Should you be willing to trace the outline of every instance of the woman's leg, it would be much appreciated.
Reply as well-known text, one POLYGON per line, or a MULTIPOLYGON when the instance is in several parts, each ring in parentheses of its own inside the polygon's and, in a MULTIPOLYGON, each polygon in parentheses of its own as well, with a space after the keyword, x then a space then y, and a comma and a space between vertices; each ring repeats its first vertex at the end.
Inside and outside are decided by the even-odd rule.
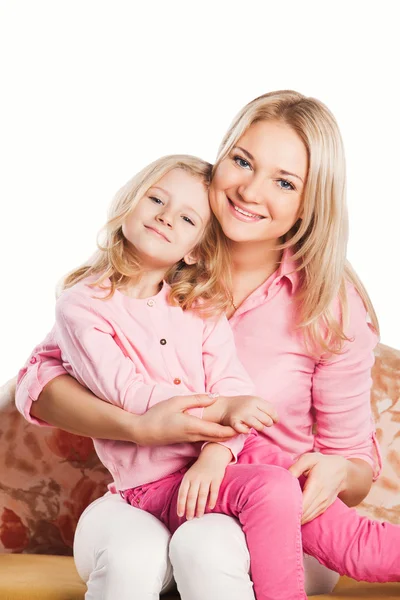
MULTIPOLYGON (((209 514, 199 519, 195 519, 184 524, 173 535, 170 544, 170 557, 174 571, 174 575, 182 600, 251 600, 255 600, 250 573, 250 559, 245 536, 238 520, 221 514, 209 514)), ((340 575, 322 565, 313 557, 304 554, 305 589, 307 596, 330 593, 334 588, 340 575)), ((284 565, 284 556, 281 561, 284 565)))
POLYGON ((359 515, 355 509, 348 508, 344 503, 337 499, 322 515, 302 527, 303 545, 305 552, 315 557, 323 564, 339 572, 355 579, 371 582, 391 582, 400 581, 400 527, 389 523, 375 521, 359 515))
POLYGON ((307 596, 312 596, 326 594, 330 594, 336 586, 340 576, 336 571, 330 569, 319 563, 317 559, 304 553, 303 557, 304 559, 305 587, 307 596))
POLYGON ((174 575, 182 600, 255 600, 252 581, 249 574, 250 570, 250 558, 245 536, 238 520, 221 514, 207 514, 199 519, 194 519, 185 523, 173 534, 170 545, 170 558, 174 571, 174 575))
POLYGON ((166 527, 153 516, 129 505, 118 495, 108 494, 92 503, 81 516, 75 536, 74 545, 74 557, 78 573, 87 585, 86 600, 136 600, 158 600, 160 593, 170 588, 172 583, 172 569, 168 556, 168 547, 170 535, 166 527))

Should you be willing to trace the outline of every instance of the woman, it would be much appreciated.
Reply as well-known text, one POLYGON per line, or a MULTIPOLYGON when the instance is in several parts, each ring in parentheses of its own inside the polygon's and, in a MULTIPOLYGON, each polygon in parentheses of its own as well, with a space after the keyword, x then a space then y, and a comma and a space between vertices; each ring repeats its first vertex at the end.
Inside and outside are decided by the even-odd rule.
MULTIPOLYGON (((300 457, 291 470, 296 476, 309 473, 303 496, 303 523, 313 519, 331 504, 337 495, 349 505, 356 505, 368 494, 374 474, 374 434, 370 410, 370 378, 377 327, 374 311, 362 286, 346 262, 347 218, 345 203, 345 165, 340 135, 334 118, 322 103, 290 91, 270 93, 253 101, 240 112, 221 144, 210 189, 210 203, 230 244, 232 260, 232 305, 229 315, 241 361, 255 381, 259 394, 277 405, 280 422, 268 431, 274 443, 300 457)), ((142 416, 131 415, 99 401, 66 376, 56 352, 41 353, 39 348, 17 391, 17 403, 26 415, 80 434, 152 444, 164 444, 227 435, 231 432, 194 425, 196 417, 182 414, 187 407, 211 402, 203 398, 177 397, 156 406, 142 416), (92 422, 88 406, 97 402, 96 423, 92 422)), ((115 496, 106 496, 90 506, 81 518, 75 538, 75 557, 78 570, 88 585, 87 598, 113 598, 155 598, 171 581, 167 531, 153 517, 134 511, 115 496)), ((254 600, 249 573, 248 555, 243 534, 235 521, 222 515, 210 515, 183 525, 170 542, 170 556, 183 600, 211 599, 254 600)), ((307 594, 331 591, 338 577, 312 564, 307 594)))

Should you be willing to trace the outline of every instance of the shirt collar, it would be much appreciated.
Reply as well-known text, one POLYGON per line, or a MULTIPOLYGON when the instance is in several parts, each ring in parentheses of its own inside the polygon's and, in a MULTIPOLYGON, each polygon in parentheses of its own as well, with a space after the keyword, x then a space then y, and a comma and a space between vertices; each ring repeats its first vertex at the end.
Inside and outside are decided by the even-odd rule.
POLYGON ((294 253, 292 248, 286 248, 283 252, 282 259, 279 267, 275 275, 275 282, 279 282, 283 277, 290 281, 292 290, 292 293, 295 293, 298 287, 299 283, 299 273, 296 269, 296 263, 293 258, 294 253))

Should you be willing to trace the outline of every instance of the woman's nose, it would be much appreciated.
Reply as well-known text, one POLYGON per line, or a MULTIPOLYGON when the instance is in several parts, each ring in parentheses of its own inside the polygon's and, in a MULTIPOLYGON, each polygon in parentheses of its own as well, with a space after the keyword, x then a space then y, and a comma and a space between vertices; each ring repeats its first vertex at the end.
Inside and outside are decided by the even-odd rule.
POLYGON ((260 204, 264 203, 266 196, 266 183, 254 180, 242 185, 238 188, 238 192, 245 202, 249 203, 260 204))

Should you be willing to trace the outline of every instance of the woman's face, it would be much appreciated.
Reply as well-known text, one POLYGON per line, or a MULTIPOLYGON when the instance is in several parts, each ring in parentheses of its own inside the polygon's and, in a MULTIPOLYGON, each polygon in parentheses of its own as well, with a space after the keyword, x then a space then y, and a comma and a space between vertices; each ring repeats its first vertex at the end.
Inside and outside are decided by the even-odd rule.
POLYGON ((288 232, 301 216, 303 191, 306 181, 308 166, 308 157, 306 148, 301 139, 291 127, 279 121, 260 121, 250 126, 228 155, 217 167, 210 188, 209 194, 211 207, 220 223, 225 234, 231 241, 239 243, 252 242, 259 242, 268 247, 273 247, 279 243, 282 236, 288 232))

